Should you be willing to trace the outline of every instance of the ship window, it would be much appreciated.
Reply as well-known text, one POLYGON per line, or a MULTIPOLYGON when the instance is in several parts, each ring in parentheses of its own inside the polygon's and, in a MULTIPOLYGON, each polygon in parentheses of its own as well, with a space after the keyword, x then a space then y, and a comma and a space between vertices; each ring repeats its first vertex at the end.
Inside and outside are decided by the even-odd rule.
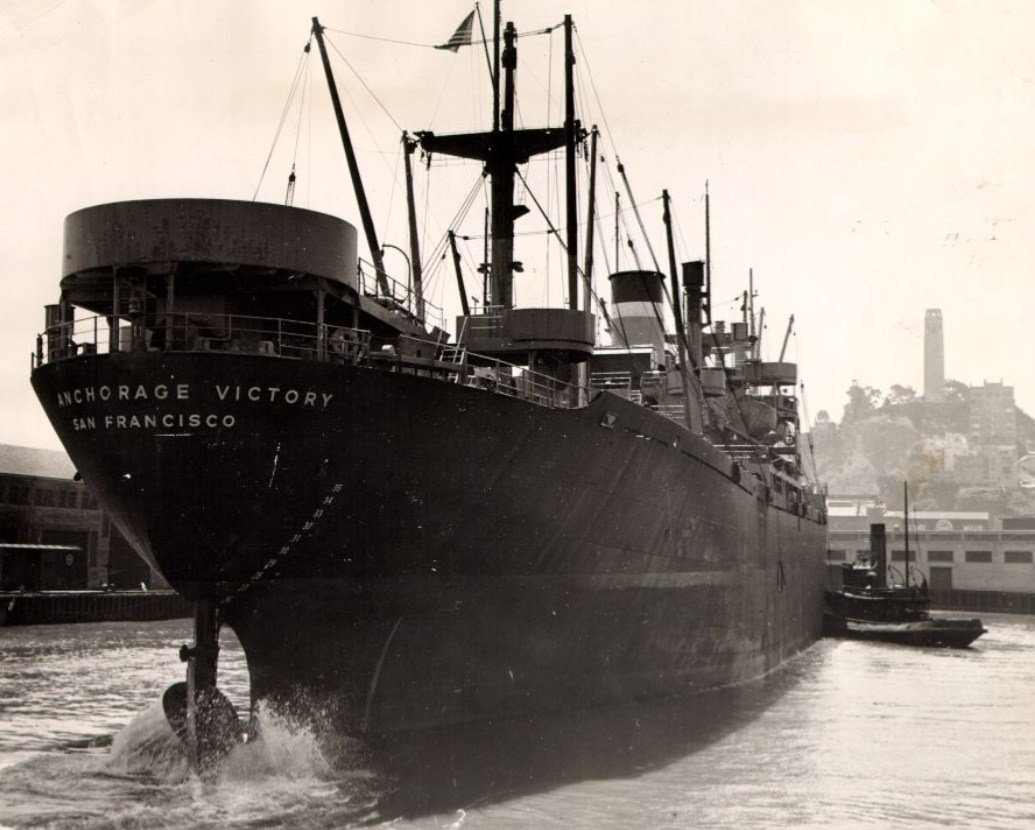
POLYGON ((1004 560, 1006 564, 1032 564, 1033 560, 1033 556, 1031 551, 1013 551, 1007 550, 1004 554, 1004 560))
POLYGON ((929 562, 953 562, 953 551, 932 550, 928 552, 927 557, 929 562))
POLYGON ((990 563, 992 560, 992 555, 991 551, 965 551, 965 562, 982 563, 990 563))

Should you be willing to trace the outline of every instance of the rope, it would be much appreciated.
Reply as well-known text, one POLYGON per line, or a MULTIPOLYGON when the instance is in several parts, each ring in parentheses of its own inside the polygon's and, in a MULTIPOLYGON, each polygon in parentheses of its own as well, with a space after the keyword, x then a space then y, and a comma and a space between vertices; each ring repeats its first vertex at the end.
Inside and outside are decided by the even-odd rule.
MULTIPOLYGON (((357 38, 406 46, 436 50, 440 49, 441 44, 428 44, 388 38, 332 28, 324 25, 324 32, 331 32, 357 38)), ((553 27, 517 33, 517 37, 522 38, 550 34, 554 29, 564 24, 557 24, 553 27)), ((473 46, 493 43, 492 39, 476 39, 472 38, 469 43, 461 44, 473 46)))
POLYGON ((388 110, 383 103, 371 89, 362 77, 333 42, 328 39, 325 41, 328 42, 337 54, 359 81, 363 87, 397 128, 400 133, 405 130, 388 110))
POLYGON ((576 27, 575 32, 575 37, 582 60, 586 67, 594 97, 596 101, 610 143, 612 148, 612 152, 617 158, 617 149, 614 144, 613 137, 606 114, 600 100, 599 94, 596 88, 589 62, 576 27))
POLYGON ((285 105, 283 110, 268 154, 252 198, 253 203, 257 199, 258 193, 268 169, 291 105, 298 88, 299 81, 302 76, 303 69, 308 60, 312 38, 311 35, 305 46, 294 76, 285 105))
MULTIPOLYGON (((518 176, 524 185, 528 193, 548 226, 546 233, 556 236, 558 242, 563 252, 567 252, 567 245, 559 230, 555 227, 530 188, 520 171, 516 171, 518 176)), ((591 296, 597 305, 601 314, 606 321, 609 327, 614 327, 614 322, 604 303, 595 290, 584 271, 581 265, 577 265, 577 272, 584 284, 588 285, 591 296)), ((624 324, 619 317, 619 325, 622 330, 623 339, 628 344, 624 331, 624 324)))

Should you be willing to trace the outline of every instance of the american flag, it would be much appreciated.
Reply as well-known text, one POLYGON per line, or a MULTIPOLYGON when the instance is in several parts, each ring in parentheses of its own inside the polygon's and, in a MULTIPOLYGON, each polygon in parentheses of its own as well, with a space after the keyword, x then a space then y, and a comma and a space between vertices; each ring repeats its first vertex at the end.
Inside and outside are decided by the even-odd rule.
POLYGON ((470 45, 472 41, 472 26, 475 12, 471 11, 464 19, 451 37, 448 42, 437 46, 434 48, 453 51, 454 53, 458 51, 459 47, 466 45, 470 45))

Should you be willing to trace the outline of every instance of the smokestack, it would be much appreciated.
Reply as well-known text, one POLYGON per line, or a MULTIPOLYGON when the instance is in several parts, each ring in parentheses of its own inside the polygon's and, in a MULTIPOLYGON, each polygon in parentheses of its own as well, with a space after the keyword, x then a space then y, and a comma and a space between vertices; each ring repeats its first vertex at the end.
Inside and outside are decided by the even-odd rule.
POLYGON ((699 365, 703 364, 702 353, 702 315, 704 299, 704 280, 705 274, 703 261, 682 262, 682 280, 686 305, 685 312, 686 328, 692 359, 699 365))
POLYGON ((887 588, 887 560, 885 526, 883 523, 870 524, 870 542, 871 558, 876 562, 877 588, 887 588))
POLYGON ((642 346, 652 346, 654 350, 654 368, 663 367, 665 363, 665 339, 663 318, 664 288, 664 276, 658 272, 648 271, 624 271, 610 275, 615 324, 612 334, 615 345, 642 346))
POLYGON ((940 309, 927 309, 925 319, 924 360, 924 399, 928 402, 944 402, 945 371, 942 315, 940 309))

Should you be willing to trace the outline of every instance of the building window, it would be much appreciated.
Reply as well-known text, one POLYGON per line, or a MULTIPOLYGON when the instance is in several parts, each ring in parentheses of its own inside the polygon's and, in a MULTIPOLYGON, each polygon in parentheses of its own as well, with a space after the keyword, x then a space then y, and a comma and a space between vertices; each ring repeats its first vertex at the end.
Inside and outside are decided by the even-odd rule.
POLYGON ((952 563, 954 558, 952 551, 936 550, 930 550, 927 555, 928 562, 945 562, 952 563))
POLYGON ((991 563, 992 559, 992 551, 965 551, 965 561, 969 563, 991 563))
POLYGON ((1012 551, 1008 550, 1004 552, 1004 560, 1006 564, 1032 564, 1033 560, 1033 555, 1031 551, 1012 551))
POLYGON ((844 561, 846 558, 846 550, 827 550, 827 556, 828 560, 835 561, 844 561))
MULTIPOLYGON (((892 562, 906 562, 906 551, 903 549, 892 550, 892 562)), ((909 560, 913 562, 917 561, 918 555, 916 550, 909 550, 909 560)))

